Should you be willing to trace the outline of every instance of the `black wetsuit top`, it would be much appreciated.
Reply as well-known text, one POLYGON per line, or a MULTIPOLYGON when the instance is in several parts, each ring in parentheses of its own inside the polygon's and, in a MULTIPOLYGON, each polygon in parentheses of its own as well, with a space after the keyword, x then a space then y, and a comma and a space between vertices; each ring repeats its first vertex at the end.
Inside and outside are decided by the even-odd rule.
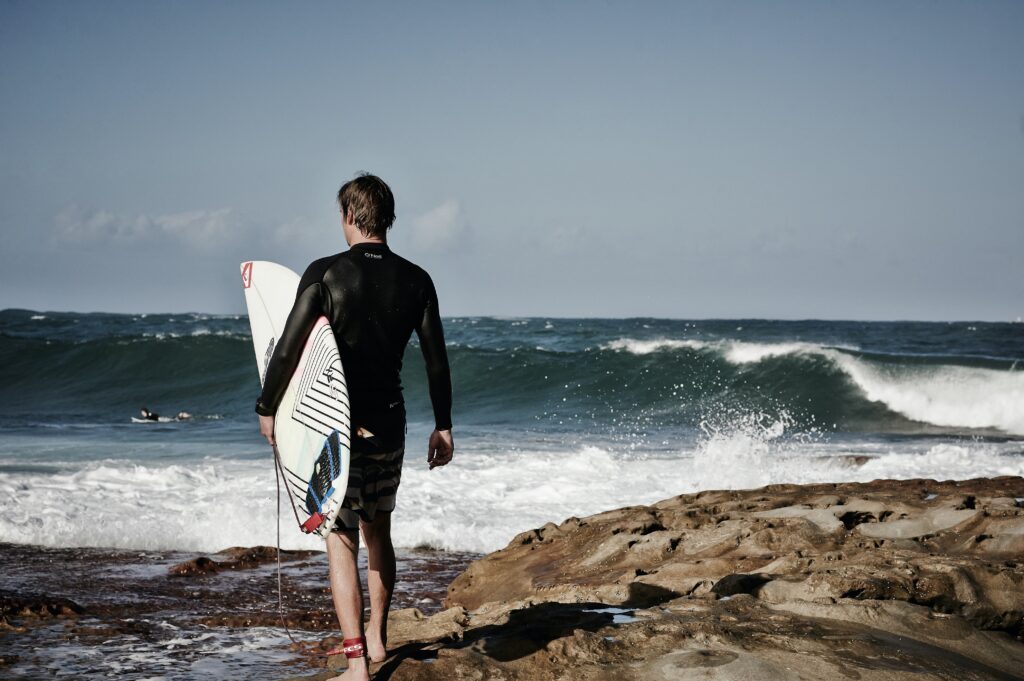
POLYGON ((344 252, 312 262, 301 278, 294 305, 268 365, 262 392, 256 404, 257 414, 274 415, 299 360, 305 342, 317 318, 326 316, 335 335, 348 387, 353 430, 361 426, 382 440, 396 442, 404 438, 405 414, 400 375, 404 352, 413 331, 417 333, 425 360, 436 429, 451 429, 451 380, 435 288, 427 271, 392 252, 386 244, 363 242, 344 252))

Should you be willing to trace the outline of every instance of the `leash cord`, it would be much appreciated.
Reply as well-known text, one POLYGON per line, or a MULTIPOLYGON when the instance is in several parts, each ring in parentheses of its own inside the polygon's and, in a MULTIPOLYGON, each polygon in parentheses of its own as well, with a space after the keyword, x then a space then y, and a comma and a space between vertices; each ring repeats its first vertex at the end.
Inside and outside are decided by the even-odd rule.
MULTIPOLYGON (((283 465, 276 445, 272 445, 275 462, 276 499, 277 519, 277 572, 278 594, 278 607, 281 623, 288 637, 294 645, 300 645, 289 629, 284 613, 283 601, 280 529, 280 520, 281 512, 280 508, 281 478, 285 476, 286 484, 286 491, 297 523, 301 525, 291 493, 287 488, 287 479, 283 471, 283 465)), ((329 656, 340 653, 340 648, 323 654, 329 656)))
MULTIPOLYGON (((280 469, 282 465, 276 445, 272 445, 275 463, 276 497, 277 519, 276 525, 277 531, 277 542, 276 546, 277 556, 277 577, 279 617, 287 635, 293 644, 298 645, 299 643, 292 634, 289 628, 284 614, 282 580, 281 545, 281 531, 280 526, 281 510, 280 506, 281 482, 282 473, 280 469)), ((291 493, 287 490, 297 522, 299 520, 295 509, 294 502, 291 498, 291 493)))

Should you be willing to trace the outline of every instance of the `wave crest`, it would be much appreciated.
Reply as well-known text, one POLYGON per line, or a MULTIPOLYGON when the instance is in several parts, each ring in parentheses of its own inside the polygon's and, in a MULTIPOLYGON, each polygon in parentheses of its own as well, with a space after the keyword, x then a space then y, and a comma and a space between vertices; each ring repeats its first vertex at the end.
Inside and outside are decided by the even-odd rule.
POLYGON ((755 365, 776 359, 800 357, 817 357, 826 361, 845 376, 867 400, 884 405, 888 410, 912 420, 937 426, 982 429, 997 429, 1013 435, 1024 435, 1024 372, 952 364, 910 363, 869 358, 853 346, 829 346, 803 342, 759 343, 730 340, 712 341, 668 339, 638 339, 623 338, 601 345, 603 350, 622 351, 637 355, 683 350, 709 352, 736 366, 755 365))

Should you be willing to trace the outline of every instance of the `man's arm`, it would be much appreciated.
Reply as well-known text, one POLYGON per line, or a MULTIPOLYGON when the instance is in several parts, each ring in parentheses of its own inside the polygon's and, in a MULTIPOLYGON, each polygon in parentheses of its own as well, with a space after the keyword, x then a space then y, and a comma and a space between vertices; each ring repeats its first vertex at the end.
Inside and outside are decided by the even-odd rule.
POLYGON ((449 366, 435 288, 428 276, 427 280, 426 303, 422 318, 416 329, 426 366, 430 395, 435 421, 435 428, 440 431, 451 430, 451 412, 452 390, 449 366))
POLYGON ((262 391, 256 403, 256 412, 264 417, 273 417, 287 388, 289 381, 297 366, 305 343, 316 321, 323 313, 323 290, 318 273, 312 264, 301 278, 295 302, 269 361, 262 391))
POLYGON ((428 276, 427 281, 426 302, 422 318, 416 329, 426 366, 430 395, 435 421, 435 429, 430 438, 428 445, 428 460, 430 468, 447 464, 451 459, 454 449, 451 432, 452 425, 451 414, 452 390, 449 366, 436 293, 433 283, 428 276))

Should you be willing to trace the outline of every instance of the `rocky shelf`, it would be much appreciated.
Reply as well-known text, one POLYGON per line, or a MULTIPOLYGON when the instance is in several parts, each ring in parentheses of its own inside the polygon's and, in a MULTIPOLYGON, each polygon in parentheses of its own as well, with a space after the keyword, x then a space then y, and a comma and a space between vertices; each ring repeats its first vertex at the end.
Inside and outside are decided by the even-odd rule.
MULTIPOLYGON (((776 485, 750 490, 701 492, 548 525, 518 535, 505 548, 476 560, 449 585, 444 610, 429 617, 412 608, 395 611, 389 621, 390 658, 374 666, 376 680, 406 681, 435 679, 528 680, 715 679, 725 681, 848 679, 871 681, 938 679, 968 681, 1024 679, 1024 477, 1003 477, 962 481, 878 480, 867 483, 776 485)), ((337 672, 325 671, 307 679, 328 678, 337 672)))

